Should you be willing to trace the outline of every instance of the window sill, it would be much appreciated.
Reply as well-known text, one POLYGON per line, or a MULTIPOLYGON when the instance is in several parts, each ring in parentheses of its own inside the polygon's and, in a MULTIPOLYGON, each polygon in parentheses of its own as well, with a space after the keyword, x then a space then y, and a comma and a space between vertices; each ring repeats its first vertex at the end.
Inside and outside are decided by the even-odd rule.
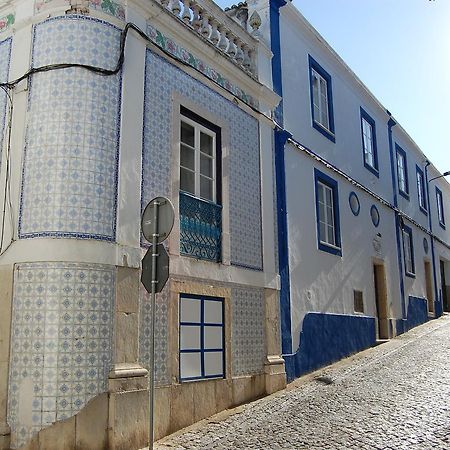
POLYGON ((416 278, 416 274, 414 273, 406 272, 405 270, 405 274, 407 277, 415 279, 416 278))
POLYGON ((318 249, 331 254, 339 256, 342 256, 342 251, 341 247, 336 246, 326 243, 319 241, 318 244, 318 249))
POLYGON ((445 231, 446 227, 445 223, 439 222, 440 227, 444 229, 445 231))
POLYGON ((408 193, 403 191, 404 190, 399 189, 399 194, 407 200, 409 201, 410 199, 410 197, 408 193))
POLYGON ((364 167, 374 175, 378 178, 379 178, 379 170, 376 168, 372 166, 365 161, 364 162, 364 167))
POLYGON ((318 122, 314 120, 313 121, 313 127, 328 139, 334 143, 335 143, 335 136, 334 132, 328 129, 322 125, 318 122))
POLYGON ((427 216, 428 216, 428 211, 423 207, 419 205, 419 208, 424 215, 427 216))

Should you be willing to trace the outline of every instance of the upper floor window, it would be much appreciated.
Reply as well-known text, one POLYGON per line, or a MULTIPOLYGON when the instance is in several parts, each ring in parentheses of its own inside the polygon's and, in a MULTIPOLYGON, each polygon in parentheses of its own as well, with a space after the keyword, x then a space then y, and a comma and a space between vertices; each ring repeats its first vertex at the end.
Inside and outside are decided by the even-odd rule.
POLYGON ((406 153, 401 147, 396 144, 397 164, 397 169, 398 185, 399 193, 406 198, 409 199, 409 192, 408 179, 407 164, 406 153))
POLYGON ((183 116, 181 122, 180 166, 180 189, 201 198, 215 202, 216 198, 216 133, 211 130, 188 118, 183 116))
POLYGON ((365 167, 373 173, 378 176, 378 158, 377 154, 376 133, 375 122, 363 108, 360 108, 362 141, 364 162, 365 167))
POLYGON ((221 257, 222 210, 221 201, 221 129, 203 118, 181 106, 180 131, 180 193, 179 202, 180 224, 180 253, 187 256, 219 262, 221 257))
POLYGON ((325 174, 316 169, 315 170, 316 211, 318 242, 319 249, 334 254, 342 255, 341 247, 340 226, 338 198, 338 187, 337 182, 325 174))
POLYGON ((334 131, 334 124, 332 98, 332 91, 331 76, 309 55, 310 85, 312 123, 314 128, 315 128, 333 142, 335 142, 334 131))
POLYGON ((415 277, 415 268, 414 255, 413 240, 412 229, 405 225, 403 225, 402 233, 403 239, 403 243, 405 266, 405 272, 407 276, 415 277))
POLYGON ((416 167, 416 180, 417 184, 418 200, 420 209, 426 214, 427 212, 427 207, 425 193, 425 181, 423 172, 417 165, 416 167))
POLYGON ((443 195, 441 190, 437 187, 436 188, 437 207, 438 219, 439 223, 441 227, 445 228, 445 216, 443 199, 443 195))

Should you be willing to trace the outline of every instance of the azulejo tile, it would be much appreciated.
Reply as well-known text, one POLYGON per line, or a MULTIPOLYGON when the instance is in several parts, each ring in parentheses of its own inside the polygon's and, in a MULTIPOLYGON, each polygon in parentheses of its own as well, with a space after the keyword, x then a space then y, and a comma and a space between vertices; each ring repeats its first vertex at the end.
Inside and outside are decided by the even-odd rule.
POLYGON ((146 61, 144 111, 142 185, 142 207, 156 195, 174 196, 179 194, 171 192, 171 178, 177 174, 171 174, 172 138, 174 131, 172 121, 172 99, 175 92, 195 103, 204 110, 210 112, 212 117, 217 117, 227 124, 227 132, 230 136, 229 173, 229 199, 231 258, 233 264, 262 271, 262 243, 259 138, 258 121, 237 106, 170 63, 148 50, 146 61))
POLYGON ((0 33, 1 33, 7 30, 14 25, 15 21, 15 12, 12 11, 4 15, 0 16, 0 33))
MULTIPOLYGON (((121 97, 121 74, 105 77, 77 67, 64 70, 35 74, 30 83, 25 153, 23 167, 21 205, 19 219, 19 237, 24 238, 52 236, 107 240, 115 240, 121 97)), ((108 23, 83 16, 54 17, 36 25, 33 32, 32 63, 33 67, 59 63, 79 63, 107 68, 115 67, 119 52, 120 30, 108 23)))
MULTIPOLYGON (((86 5, 93 10, 97 10, 121 20, 125 20, 125 7, 123 1, 105 0, 89 0, 86 5)), ((35 14, 42 12, 48 9, 65 3, 69 4, 68 0, 35 0, 35 14)))
POLYGON ((265 309, 264 290, 240 287, 231 289, 232 313, 232 372, 234 376, 255 374, 263 372, 266 354, 265 345, 265 309))
POLYGON ((115 285, 115 267, 111 266, 76 263, 28 263, 16 265, 14 279, 13 313, 12 322, 13 330, 11 346, 11 365, 9 387, 8 421, 12 429, 12 446, 17 447, 24 444, 35 433, 52 422, 73 416, 94 396, 106 390, 108 376, 112 362, 112 350, 115 285), (96 279, 99 289, 95 294, 97 301, 94 307, 87 292, 85 302, 80 302, 78 289, 72 289, 75 283, 82 284, 81 279, 87 285, 96 279), (20 410, 23 406, 33 411, 33 422, 31 426, 20 422, 20 410), (22 386, 31 381, 33 396, 24 400, 19 401, 22 386), (88 325, 84 323, 87 317, 92 317, 91 326, 101 330, 100 334, 88 334, 88 325), (35 292, 43 288, 44 302, 36 302, 35 292), (52 299, 52 309, 48 310, 48 298, 52 299), (32 317, 32 321, 24 321, 23 317, 32 317), (48 289, 49 285, 56 286, 56 290, 48 289), (42 328, 43 333, 35 331, 42 328))

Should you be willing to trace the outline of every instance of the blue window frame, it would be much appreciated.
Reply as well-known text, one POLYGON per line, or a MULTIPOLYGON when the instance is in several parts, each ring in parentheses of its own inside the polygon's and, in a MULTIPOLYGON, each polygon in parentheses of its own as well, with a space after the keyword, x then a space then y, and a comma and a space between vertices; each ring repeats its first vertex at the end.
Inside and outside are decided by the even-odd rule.
POLYGON ((407 165, 407 161, 406 152, 397 144, 395 144, 396 149, 397 163, 397 171, 398 189, 400 194, 409 201, 409 185, 407 165))
POLYGON ((412 229, 404 224, 402 229, 403 245, 404 254, 405 272, 406 276, 413 278, 415 278, 415 270, 414 251, 412 229))
POLYGON ((182 293, 180 299, 179 318, 180 316, 179 346, 180 356, 179 361, 180 381, 187 381, 225 377, 225 344, 224 321, 224 298, 203 296, 182 293))
POLYGON ((416 165, 416 181, 417 185, 418 201, 420 210, 426 215, 427 215, 427 203, 426 198, 425 181, 424 174, 420 167, 416 165))
POLYGON ((339 204, 338 189, 338 183, 330 177, 317 169, 314 168, 316 204, 316 216, 317 228, 318 248, 332 254, 342 256, 340 229, 339 204))
POLYGON ((371 172, 379 178, 378 157, 377 151, 376 130, 375 122, 370 116, 362 107, 360 107, 361 127, 362 146, 363 152, 363 158, 364 166, 371 172))
POLYGON ((310 94, 312 121, 312 126, 331 141, 335 143, 335 135, 333 111, 332 86, 332 81, 331 77, 320 65, 315 59, 308 54, 309 60, 310 94))
POLYGON ((442 191, 437 187, 436 188, 437 209, 438 219, 439 223, 441 227, 445 229, 445 215, 442 191))

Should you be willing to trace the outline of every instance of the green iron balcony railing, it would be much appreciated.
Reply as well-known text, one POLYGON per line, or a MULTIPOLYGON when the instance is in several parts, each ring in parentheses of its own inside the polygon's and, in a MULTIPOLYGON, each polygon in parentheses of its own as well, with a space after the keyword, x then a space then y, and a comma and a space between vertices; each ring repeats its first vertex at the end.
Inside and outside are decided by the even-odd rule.
POLYGON ((188 256, 218 262, 221 260, 222 210, 222 206, 214 203, 197 198, 185 192, 180 192, 179 204, 180 218, 180 254, 188 256))

